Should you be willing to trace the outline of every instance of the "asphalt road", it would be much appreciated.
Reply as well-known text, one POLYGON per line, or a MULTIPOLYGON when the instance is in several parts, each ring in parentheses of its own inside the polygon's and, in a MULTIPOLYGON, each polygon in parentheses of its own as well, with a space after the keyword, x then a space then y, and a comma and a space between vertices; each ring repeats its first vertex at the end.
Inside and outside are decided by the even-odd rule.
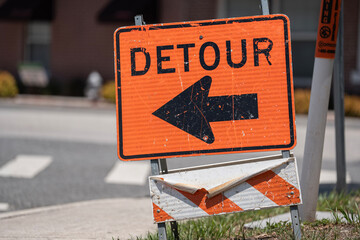
MULTIPOLYGON (((150 173, 148 161, 142 161, 140 166, 130 163, 122 165, 121 169, 132 169, 126 166, 132 166, 140 171, 114 173, 116 180, 107 180, 118 164, 124 164, 117 159, 116 138, 116 123, 115 108, 69 108, 23 105, 0 102, 0 211, 8 211, 67 203, 94 199, 130 197, 142 197, 150 195, 145 177, 150 173), (8 164, 28 157, 47 156, 51 161, 32 177, 27 178, 2 173, 8 164), (144 180, 131 182, 131 178, 135 179, 140 178, 144 180), (118 180, 126 176, 129 181, 118 180)), ((360 126, 360 119, 346 119, 346 137, 348 174, 352 183, 360 183, 360 150, 359 146, 360 126)), ((274 152, 263 153, 216 155, 205 157, 194 157, 179 159, 168 159, 169 169, 241 159, 252 157, 278 154, 274 152)), ((335 167, 335 157, 333 118, 329 115, 324 150, 323 170, 334 173, 335 167)), ((301 165, 305 137, 306 121, 306 116, 297 116, 298 146, 293 150, 301 165)), ((334 175, 330 175, 322 183, 335 182, 334 175)), ((24 166, 19 165, 20 176, 26 170, 24 166)))

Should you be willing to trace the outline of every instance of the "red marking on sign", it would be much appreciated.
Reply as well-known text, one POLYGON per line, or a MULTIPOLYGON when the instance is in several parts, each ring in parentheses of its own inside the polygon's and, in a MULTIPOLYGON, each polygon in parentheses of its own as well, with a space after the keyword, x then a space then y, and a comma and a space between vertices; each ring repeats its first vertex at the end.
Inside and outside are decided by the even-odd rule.
POLYGON ((299 199, 300 194, 299 190, 279 176, 270 170, 257 176, 247 181, 251 185, 267 197, 274 202, 279 205, 288 205, 293 204, 300 203, 300 197, 299 199))
POLYGON ((178 191, 196 205, 210 215, 218 214, 223 213, 228 213, 236 211, 242 211, 242 209, 233 202, 227 198, 222 194, 219 194, 209 199, 207 197, 207 191, 204 189, 200 189, 202 190, 199 190, 193 194, 189 193, 180 190, 176 190, 178 191))
MULTIPOLYGON (((213 171, 209 170, 212 174, 207 173, 202 169, 190 171, 186 171, 187 175, 182 172, 172 173, 167 176, 167 180, 161 183, 154 179, 150 179, 150 190, 152 193, 152 201, 167 212, 170 213, 174 220, 181 220, 209 215, 216 215, 224 213, 240 212, 245 211, 264 208, 280 206, 291 206, 301 204, 301 195, 299 187, 295 160, 287 161, 279 166, 279 159, 274 159, 276 167, 264 172, 236 185, 234 185, 229 189, 225 189, 214 197, 208 198, 209 191, 205 188, 215 189, 208 185, 207 186, 208 178, 213 178, 216 173, 221 176, 225 176, 229 168, 242 168, 251 170, 253 167, 258 166, 258 163, 246 163, 243 166, 239 165, 219 166, 219 169, 213 171), (177 187, 188 184, 193 179, 197 179, 196 185, 198 190, 193 194, 181 190, 177 187), (202 189, 199 187, 207 185, 202 189), (170 184, 165 184, 168 180, 170 184)), ((270 164, 271 160, 267 160, 264 164, 270 164)), ((229 173, 234 174, 238 171, 236 170, 229 173)), ((226 177, 222 177, 222 182, 226 180, 226 177)))
POLYGON ((157 205, 153 203, 153 211, 154 221, 157 222, 161 222, 173 219, 173 217, 172 217, 163 210, 157 206, 157 205))
POLYGON ((324 58, 331 58, 331 59, 335 58, 336 45, 337 41, 337 37, 339 25, 339 21, 341 6, 341 0, 323 0, 321 5, 317 39, 316 46, 316 50, 315 57, 324 58))

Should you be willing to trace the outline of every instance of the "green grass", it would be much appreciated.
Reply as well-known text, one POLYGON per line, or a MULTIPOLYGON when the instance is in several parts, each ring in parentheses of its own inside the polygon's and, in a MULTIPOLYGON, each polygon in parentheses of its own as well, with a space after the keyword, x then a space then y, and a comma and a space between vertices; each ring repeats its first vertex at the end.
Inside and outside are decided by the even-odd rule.
MULTIPOLYGON (((200 239, 204 240, 213 239, 231 239, 235 240, 246 239, 293 239, 292 227, 290 223, 284 222, 269 224, 263 229, 253 229, 245 228, 244 224, 250 222, 266 218, 287 212, 289 208, 288 207, 277 208, 216 216, 186 221, 178 222, 179 235, 181 240, 189 240, 200 239)), ((328 194, 319 195, 317 210, 322 211, 329 211, 335 216, 335 220, 331 221, 327 219, 310 223, 302 222, 302 239, 318 240, 323 239, 360 239, 360 222, 359 218, 360 190, 348 194, 332 192, 328 194), (345 222, 343 220, 338 213, 340 213, 344 216, 345 222)), ((138 240, 153 240, 158 239, 157 232, 149 233, 145 236, 139 236, 132 239, 138 240)), ((169 240, 174 239, 170 229, 170 224, 167 224, 167 235, 169 240)))

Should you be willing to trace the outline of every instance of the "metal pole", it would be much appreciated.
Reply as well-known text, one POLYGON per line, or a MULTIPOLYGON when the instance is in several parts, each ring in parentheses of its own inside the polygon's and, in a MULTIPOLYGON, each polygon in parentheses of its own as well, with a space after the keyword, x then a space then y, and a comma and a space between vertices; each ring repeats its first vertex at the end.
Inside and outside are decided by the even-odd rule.
MULTIPOLYGON (((295 206, 290 206, 290 211, 292 223, 293 232, 294 234, 295 240, 300 240, 301 238, 301 226, 300 221, 299 210, 298 205, 293 205, 295 206)), ((290 156, 290 151, 288 150, 284 150, 282 151, 281 151, 283 159, 284 158, 289 158, 290 156)))
MULTIPOLYGON (((166 169, 166 172, 167 174, 166 159, 160 159, 161 162, 160 163, 158 159, 153 159, 155 160, 150 160, 151 168, 151 174, 154 175, 158 175, 164 173, 162 172, 163 170, 161 169, 166 169), (162 162, 163 164, 165 160, 165 166, 162 165, 162 162)), ((167 240, 166 228, 166 224, 164 223, 158 223, 158 234, 159 240, 167 240)), ((137 15, 134 17, 135 21, 135 25, 136 25, 140 26, 145 24, 145 23, 143 19, 143 15, 137 15)))
POLYGON ((161 170, 160 174, 167 174, 168 172, 167 164, 166 159, 159 159, 160 167, 160 172, 161 170))
MULTIPOLYGON (((344 122, 344 62, 343 39, 343 11, 341 11, 340 16, 338 34, 338 43, 336 53, 335 63, 334 68, 334 87, 333 91, 334 95, 335 124, 335 130, 336 158, 337 179, 336 186, 336 191, 339 192, 346 191, 346 172, 345 149, 344 122)), ((341 7, 343 10, 343 1, 341 7)))
MULTIPOLYGON (((304 151, 303 162, 300 181, 302 189, 302 195, 303 203, 300 207, 300 211, 302 220, 311 222, 316 220, 316 210, 319 188, 319 183, 322 160, 327 113, 328 108, 334 61, 334 57, 330 51, 325 56, 321 54, 319 45, 317 44, 327 37, 321 36, 323 27, 319 28, 322 26, 321 17, 322 15, 320 14, 319 26, 318 30, 320 37, 317 38, 317 42, 315 59, 313 73, 310 102, 309 110, 304 151)), ((325 0, 322 0, 322 7, 325 4, 331 4, 331 9, 335 4, 342 3, 339 1, 329 2, 325 0)), ((337 11, 332 11, 334 22, 332 26, 334 28, 337 17, 336 13, 341 9, 337 9, 338 5, 334 6, 337 11)), ((335 32, 333 29, 333 34, 336 34, 337 29, 335 27, 335 32)))
POLYGON ((135 25, 144 25, 145 23, 143 19, 143 15, 137 15, 134 17, 135 21, 135 25))
POLYGON ((261 4, 262 12, 263 15, 269 15, 270 13, 269 9, 269 5, 268 0, 261 0, 261 4))
POLYGON ((290 212, 292 221, 292 225, 294 236, 296 240, 300 240, 301 238, 301 228, 299 212, 298 205, 294 205, 296 206, 290 206, 290 212))
MULTIPOLYGON (((296 240, 300 240, 301 238, 301 227, 300 223, 299 210, 297 205, 293 206, 290 206, 290 212, 292 220, 292 225, 294 236, 296 240)), ((261 0, 261 4, 262 12, 263 15, 269 15, 270 13, 268 0, 261 0)), ((284 158, 289 158, 290 156, 290 151, 286 150, 285 151, 281 151, 283 159, 284 158)))
POLYGON ((309 109, 305 143, 302 170, 300 179, 302 190, 303 205, 300 207, 303 220, 310 221, 315 221, 316 205, 318 199, 319 183, 322 160, 325 130, 329 100, 333 68, 334 59, 319 58, 315 58, 313 77, 311 90, 310 105, 309 109))
MULTIPOLYGON (((300 223, 299 210, 297 205, 293 206, 290 206, 290 212, 292 221, 292 225, 294 236, 296 240, 300 240, 301 238, 301 227, 300 223)), ((261 0, 262 11, 263 15, 268 15, 270 14, 268 0, 261 0)), ((290 151, 288 150, 284 150, 286 151, 281 151, 283 159, 284 158, 289 158, 290 156, 290 151)))
POLYGON ((160 173, 160 169, 158 159, 153 159, 155 160, 150 160, 151 168, 151 174, 154 175, 159 175, 160 173))
MULTIPOLYGON (((161 171, 161 169, 160 164, 158 159, 153 159, 155 160, 150 160, 151 168, 151 174, 154 175, 159 175, 161 171)), ((157 224, 158 228, 158 234, 159 240, 167 240, 166 228, 166 224, 164 223, 159 223, 157 224)))
MULTIPOLYGON (((294 236, 296 240, 300 240, 301 238, 301 227, 300 223, 299 210, 297 205, 293 206, 290 206, 290 212, 292 220, 292 225, 294 236)), ((261 4, 262 12, 263 15, 269 15, 270 13, 268 0, 261 0, 261 4)), ((290 151, 288 150, 284 150, 286 151, 281 151, 283 159, 284 158, 289 158, 290 156, 290 151)))
MULTIPOLYGON (((178 226, 176 221, 172 221, 170 222, 171 228, 171 230, 173 234, 175 240, 179 240, 178 226)), ((166 159, 159 159, 160 167, 160 174, 167 174, 168 172, 167 164, 166 159)))
POLYGON ((282 153, 282 157, 285 158, 289 158, 290 156, 290 151, 288 150, 282 150, 281 153, 282 153))

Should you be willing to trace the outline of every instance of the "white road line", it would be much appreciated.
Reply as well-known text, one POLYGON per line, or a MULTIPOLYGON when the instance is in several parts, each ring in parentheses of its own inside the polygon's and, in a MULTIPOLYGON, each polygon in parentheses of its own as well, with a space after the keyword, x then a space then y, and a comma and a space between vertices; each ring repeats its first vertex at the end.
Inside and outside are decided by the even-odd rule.
POLYGON ((47 167, 49 166, 52 161, 52 157, 50 156, 32 155, 18 155, 16 158, 10 161, 0 168, 0 177, 5 177, 28 178, 33 178, 47 167))
POLYGON ((7 203, 0 202, 0 211, 5 211, 9 210, 9 204, 7 203))
MULTIPOLYGON (((320 183, 323 184, 334 184, 336 183, 337 177, 336 170, 321 170, 320 177, 320 183)), ((346 172, 346 181, 347 183, 351 183, 351 179, 350 176, 348 172, 346 172)))
POLYGON ((106 183, 123 184, 138 185, 142 185, 146 184, 147 180, 148 175, 149 177, 150 171, 150 163, 148 162, 122 162, 118 161, 106 177, 105 180, 106 183))

